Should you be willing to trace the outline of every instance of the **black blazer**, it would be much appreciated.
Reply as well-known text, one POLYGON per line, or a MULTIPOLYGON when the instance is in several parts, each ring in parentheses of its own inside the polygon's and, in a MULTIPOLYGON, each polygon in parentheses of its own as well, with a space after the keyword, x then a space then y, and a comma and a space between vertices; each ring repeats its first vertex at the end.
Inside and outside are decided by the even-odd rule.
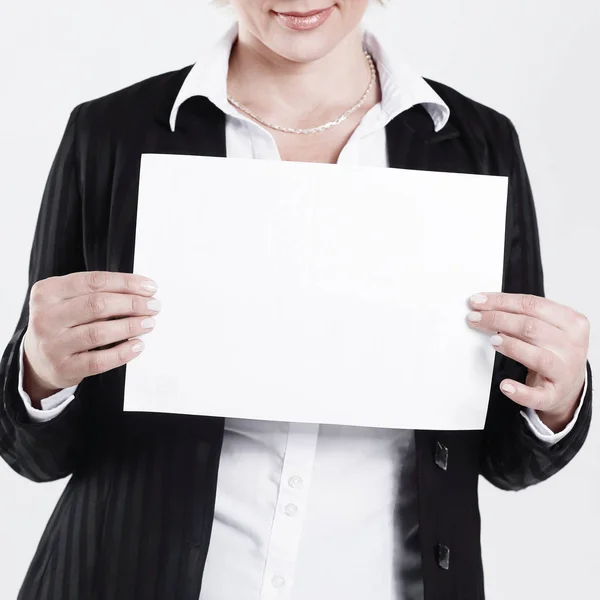
MULTIPOLYGON (((141 153, 169 153, 220 156, 226 155, 224 114, 206 100, 196 96, 182 105, 174 133, 167 122, 177 93, 190 67, 157 76, 105 97, 77 106, 71 114, 44 192, 31 253, 29 288, 14 336, 3 354, 0 370, 0 453, 14 471, 39 483, 72 475, 47 525, 22 586, 19 600, 198 600, 211 529, 224 420, 220 418, 122 412, 125 367, 83 380, 75 399, 56 419, 40 424, 30 422, 17 391, 18 348, 28 323, 28 298, 32 283, 47 277, 85 270, 132 271, 139 169, 141 153)), ((487 421, 484 431, 415 431, 417 465, 414 480, 419 495, 419 538, 426 600, 480 600, 484 598, 477 485, 480 474, 501 489, 516 490, 540 482, 564 467, 582 446, 591 422, 592 373, 588 362, 589 387, 576 427, 560 442, 549 448, 530 433, 516 406, 497 389, 504 376, 524 381, 527 369, 497 353, 487 421)), ((418 106, 396 117, 386 128, 390 167, 510 176, 502 291, 545 295, 534 204, 516 133, 509 119, 439 83, 429 82, 451 108, 450 122, 437 134, 423 108, 418 106)))

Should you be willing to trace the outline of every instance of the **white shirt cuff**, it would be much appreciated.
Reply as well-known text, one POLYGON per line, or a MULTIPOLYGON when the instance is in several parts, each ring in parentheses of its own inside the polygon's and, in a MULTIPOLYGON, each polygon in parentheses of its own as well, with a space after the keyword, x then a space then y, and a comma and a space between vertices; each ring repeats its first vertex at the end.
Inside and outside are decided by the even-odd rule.
POLYGON ((528 408, 521 411, 521 414, 532 431, 539 439, 551 444, 555 444, 566 436, 574 427, 580 412, 587 389, 588 381, 587 368, 586 371, 583 391, 576 411, 572 419, 562 431, 555 433, 542 422, 538 414, 534 409, 528 408))
POLYGON ((23 385, 24 361, 24 337, 20 343, 19 358, 19 366, 18 389, 20 395, 23 401, 28 414, 31 420, 35 422, 47 422, 59 415, 75 397, 74 393, 78 386, 74 386, 61 390, 50 396, 41 400, 40 404, 42 409, 33 408, 30 396, 25 391, 23 385))

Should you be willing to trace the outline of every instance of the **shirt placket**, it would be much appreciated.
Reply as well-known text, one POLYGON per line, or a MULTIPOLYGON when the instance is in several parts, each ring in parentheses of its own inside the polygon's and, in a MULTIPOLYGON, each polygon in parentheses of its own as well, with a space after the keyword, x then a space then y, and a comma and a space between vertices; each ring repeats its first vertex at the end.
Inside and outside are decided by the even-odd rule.
POLYGON ((292 594, 296 564, 301 538, 303 523, 305 519, 319 430, 319 424, 290 423, 289 431, 279 486, 278 496, 268 548, 260 596, 260 600, 289 600, 292 594))

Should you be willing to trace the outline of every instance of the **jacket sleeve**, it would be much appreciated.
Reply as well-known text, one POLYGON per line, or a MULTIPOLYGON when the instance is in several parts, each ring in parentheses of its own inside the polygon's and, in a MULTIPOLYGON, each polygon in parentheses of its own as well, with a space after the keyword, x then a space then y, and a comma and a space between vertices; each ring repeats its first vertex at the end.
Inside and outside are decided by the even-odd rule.
POLYGON ((48 177, 41 202, 30 255, 28 287, 16 329, 2 356, 0 364, 0 454, 12 469, 28 479, 39 482, 59 479, 73 473, 82 454, 84 440, 81 390, 86 386, 78 387, 75 400, 56 418, 44 423, 33 422, 28 415, 18 390, 19 372, 19 348, 28 324, 30 291, 36 281, 50 277, 86 270, 83 250, 82 205, 79 189, 76 150, 76 123, 80 105, 72 111, 48 177))
MULTIPOLYGON (((497 352, 493 373, 489 407, 484 431, 480 466, 482 475, 496 487, 507 490, 519 490, 549 478, 570 462, 583 445, 590 427, 592 408, 592 378, 591 365, 587 363, 588 385, 575 426, 567 435, 555 444, 549 444, 534 435, 520 413, 522 407, 513 402, 500 391, 499 386, 503 379, 510 378, 525 383, 528 368, 497 352)), ((509 293, 526 293, 545 297, 538 227, 532 192, 518 137, 513 125, 509 121, 510 151, 513 156, 512 167, 510 172, 506 223, 507 233, 505 248, 502 291, 509 293)))

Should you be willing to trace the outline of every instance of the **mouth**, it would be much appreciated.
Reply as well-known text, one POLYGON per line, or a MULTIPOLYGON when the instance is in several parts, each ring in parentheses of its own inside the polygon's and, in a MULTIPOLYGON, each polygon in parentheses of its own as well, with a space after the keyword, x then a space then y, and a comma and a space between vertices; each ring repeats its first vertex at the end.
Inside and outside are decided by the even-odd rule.
POLYGON ((333 5, 324 9, 319 9, 303 13, 299 12, 288 12, 284 13, 280 12, 274 12, 280 22, 285 26, 294 30, 311 30, 317 28, 325 22, 332 12, 334 8, 333 5))

